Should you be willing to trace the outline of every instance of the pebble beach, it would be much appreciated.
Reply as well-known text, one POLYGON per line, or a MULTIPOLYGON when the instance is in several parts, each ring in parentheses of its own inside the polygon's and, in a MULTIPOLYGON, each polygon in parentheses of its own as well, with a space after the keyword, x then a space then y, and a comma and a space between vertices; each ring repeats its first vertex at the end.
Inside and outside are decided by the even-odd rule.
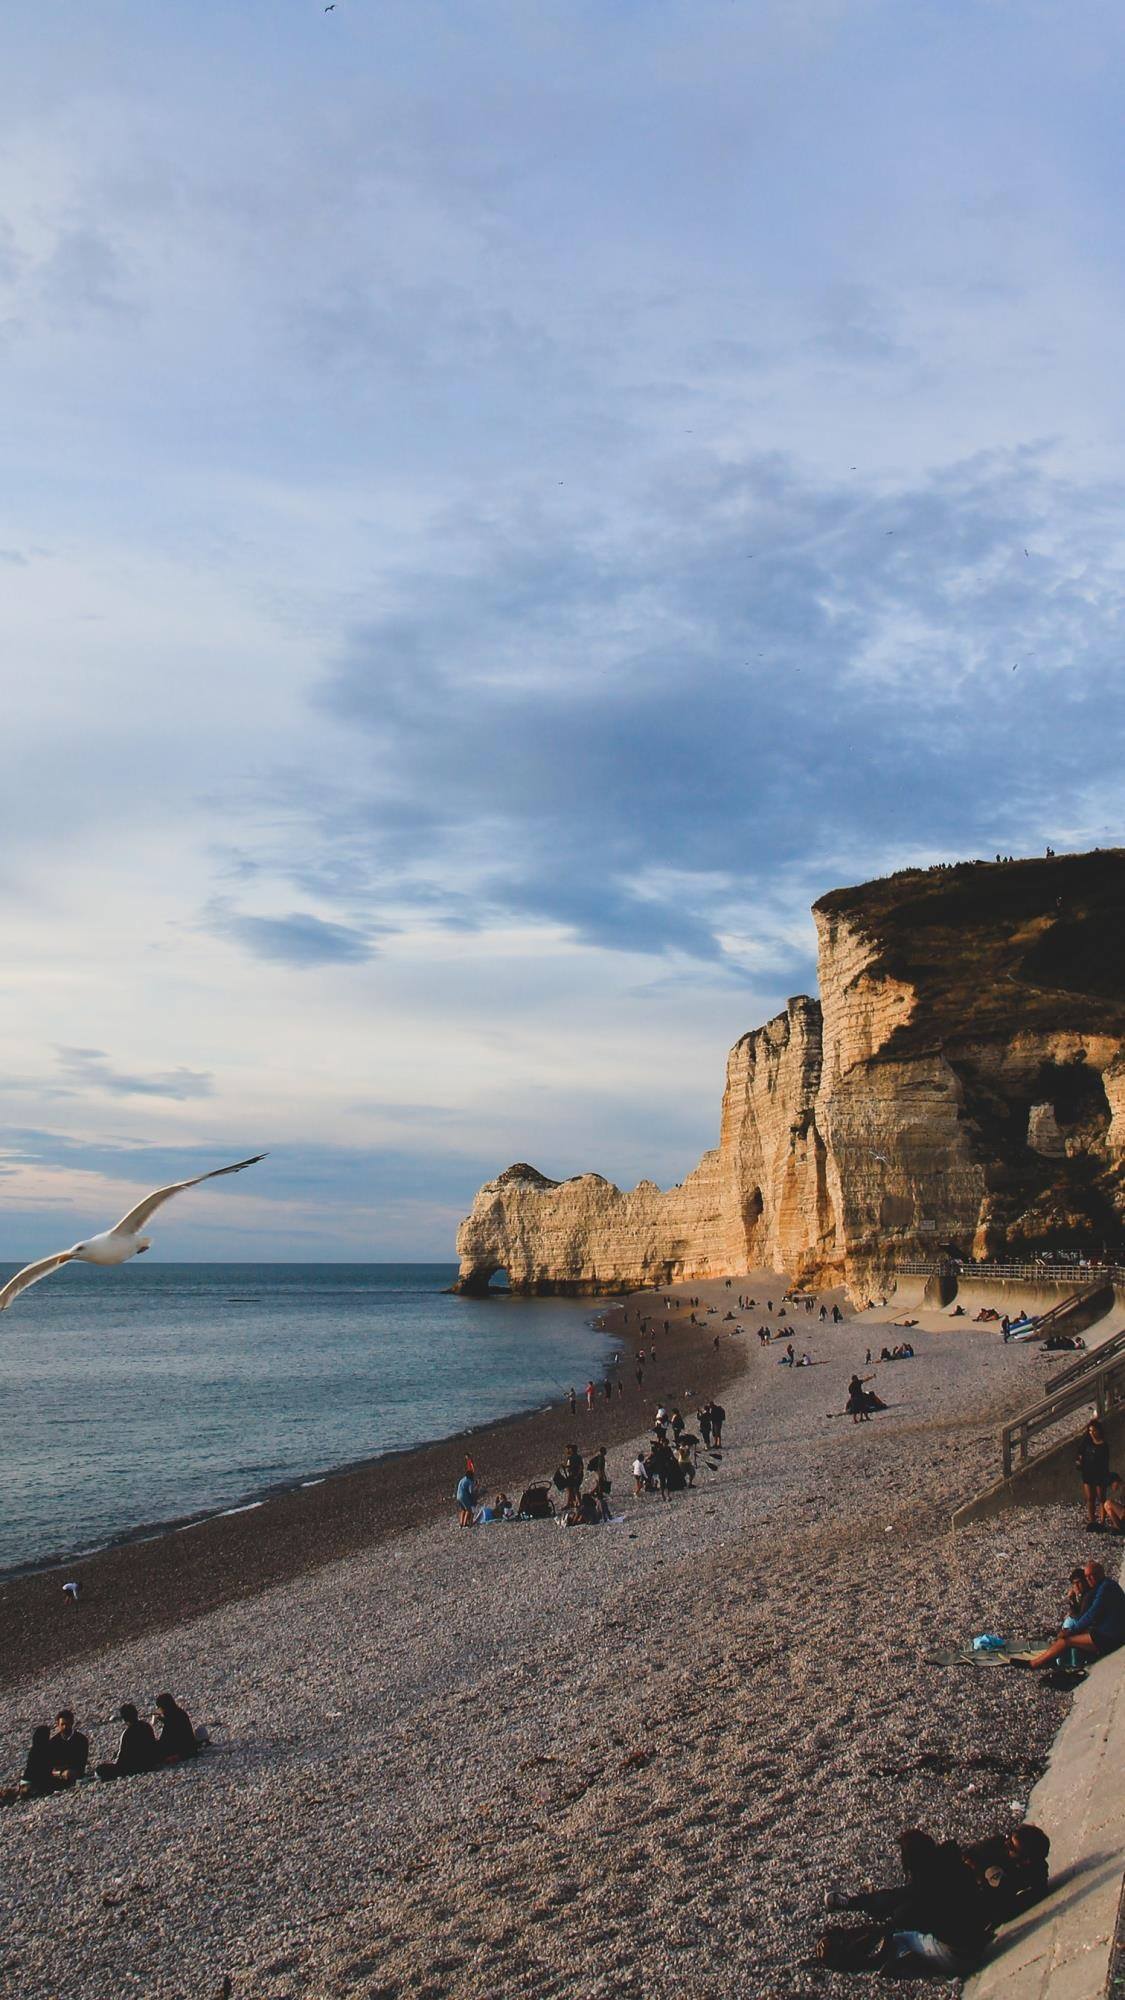
MULTIPOLYGON (((834 1328, 798 1312, 793 1339, 819 1365, 791 1371, 753 1338, 768 1287, 777 1306, 784 1280, 756 1272, 733 1286, 760 1295, 737 1340, 722 1319, 733 1296, 719 1283, 681 1288, 720 1308, 700 1333, 662 1335, 644 1390, 594 1413, 543 1412, 472 1440, 484 1492, 547 1475, 571 1434, 585 1453, 608 1435, 616 1523, 598 1530, 519 1522, 458 1532, 448 1477, 460 1449, 449 1443, 427 1473, 398 1467, 413 1500, 369 1537, 241 1516, 224 1586, 145 1614, 144 1566, 156 1575, 164 1541, 135 1545, 137 1611, 122 1626, 53 1622, 39 1652, 8 1646, 0 1747, 6 1776, 19 1772, 31 1728, 68 1702, 100 1757, 111 1753, 115 1707, 170 1687, 211 1734, 213 1748, 188 1767, 13 1807, 0 1813, 0 1993, 85 2000, 177 2000, 419 1996, 418 2000, 662 1995, 682 1984, 705 1997, 908 1992, 913 1986, 822 1971, 813 1958, 827 1888, 890 1879, 901 1825, 968 1840, 1017 1822, 1070 1700, 1032 1677, 998 1669, 930 1668, 922 1657, 986 1629, 1030 1637, 1056 1629, 1069 1568, 1092 1550, 1076 1507, 1023 1511, 952 1537, 949 1510, 996 1474, 998 1424, 1040 1389, 1044 1359, 963 1321, 911 1333, 917 1357, 876 1369, 887 1412, 858 1427, 841 1415, 850 1372, 900 1336, 869 1315, 834 1328), (721 1460, 685 1495, 632 1497, 629 1465, 659 1397, 688 1400, 719 1392, 728 1415, 721 1460), (263 1573, 254 1564, 254 1522, 274 1550, 263 1573)), ((37 1578, 21 1579, 15 1627, 35 1638, 37 1578)))

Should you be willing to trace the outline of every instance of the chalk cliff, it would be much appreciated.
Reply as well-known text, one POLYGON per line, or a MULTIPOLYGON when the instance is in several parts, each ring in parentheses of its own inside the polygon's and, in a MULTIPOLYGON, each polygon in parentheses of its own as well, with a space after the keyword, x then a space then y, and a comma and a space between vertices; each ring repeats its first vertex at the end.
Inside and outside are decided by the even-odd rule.
POLYGON ((843 1281, 863 1295, 901 1259, 930 1254, 949 1241, 978 1256, 1029 1251, 1046 1243, 1095 1246, 1120 1240, 1125 1220, 1125 850, 1005 864, 968 863, 937 871, 912 871, 826 896, 816 906, 820 999, 797 997, 775 1019, 739 1039, 728 1058, 718 1145, 681 1184, 664 1192, 648 1180, 625 1192, 592 1172, 558 1183, 521 1163, 482 1188, 458 1234, 461 1290, 478 1291, 501 1269, 519 1291, 591 1292, 776 1266, 804 1279, 843 1281))

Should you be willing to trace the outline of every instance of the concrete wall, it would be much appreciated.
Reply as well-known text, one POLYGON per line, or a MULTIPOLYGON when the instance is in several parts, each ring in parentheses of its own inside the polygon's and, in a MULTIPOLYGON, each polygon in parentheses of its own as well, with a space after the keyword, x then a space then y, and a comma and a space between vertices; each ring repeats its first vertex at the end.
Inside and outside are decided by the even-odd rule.
MULTIPOLYGON (((956 1510, 951 1518, 954 1529, 966 1526, 973 1522, 992 1518, 1013 1507, 1071 1502, 1082 1505, 1082 1491, 1075 1459, 1085 1426, 1081 1424, 1061 1443, 1031 1459, 1025 1467, 1017 1468, 1009 1479, 1002 1479, 956 1510)), ((1117 1409, 1103 1420, 1110 1447, 1111 1469, 1125 1474, 1125 1409, 1117 1409)), ((1066 1363, 1067 1355, 1059 1355, 1060 1366, 1066 1363)), ((1091 1392, 1090 1414, 1094 1414, 1094 1400, 1091 1392)))

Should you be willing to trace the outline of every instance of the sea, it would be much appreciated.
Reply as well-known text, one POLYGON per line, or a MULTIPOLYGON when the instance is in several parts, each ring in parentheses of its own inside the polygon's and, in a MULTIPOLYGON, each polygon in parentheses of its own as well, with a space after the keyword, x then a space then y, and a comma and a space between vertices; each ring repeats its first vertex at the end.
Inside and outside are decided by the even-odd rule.
POLYGON ((153 1264, 146 1259, 108 1272, 74 1263, 24 1294, 0 1318, 0 1574, 40 1566, 154 1529, 253 1503, 269 1493, 396 1450, 454 1435, 504 1415, 542 1407, 608 1372, 614 1344, 593 1326, 590 1302, 495 1295, 480 1300, 452 1296, 453 1264, 153 1264))

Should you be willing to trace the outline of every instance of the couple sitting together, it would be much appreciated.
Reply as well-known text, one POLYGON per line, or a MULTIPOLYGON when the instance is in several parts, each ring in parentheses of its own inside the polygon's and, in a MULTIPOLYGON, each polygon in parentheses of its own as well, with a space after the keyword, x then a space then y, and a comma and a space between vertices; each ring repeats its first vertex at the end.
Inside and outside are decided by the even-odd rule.
POLYGON ((1050 1645, 1029 1658, 1013 1658, 1008 1664, 1031 1669, 1051 1667, 1072 1649, 1085 1665, 1117 1650, 1125 1641, 1125 1593, 1098 1562, 1091 1561, 1072 1573, 1068 1602, 1072 1608, 1064 1620, 1062 1628, 1050 1645))
POLYGON ((898 1978, 940 1973, 950 1978, 970 1971, 979 1960, 994 1929, 1040 1899, 1048 1889, 1049 1838, 1031 1824, 964 1847, 952 1841, 939 1843, 917 1828, 903 1831, 898 1838, 903 1879, 899 1886, 850 1895, 829 1892, 828 1908, 862 1914, 870 1920, 861 1927, 829 1927, 818 1941, 817 1955, 822 1963, 842 1970, 879 1970, 898 1978))

